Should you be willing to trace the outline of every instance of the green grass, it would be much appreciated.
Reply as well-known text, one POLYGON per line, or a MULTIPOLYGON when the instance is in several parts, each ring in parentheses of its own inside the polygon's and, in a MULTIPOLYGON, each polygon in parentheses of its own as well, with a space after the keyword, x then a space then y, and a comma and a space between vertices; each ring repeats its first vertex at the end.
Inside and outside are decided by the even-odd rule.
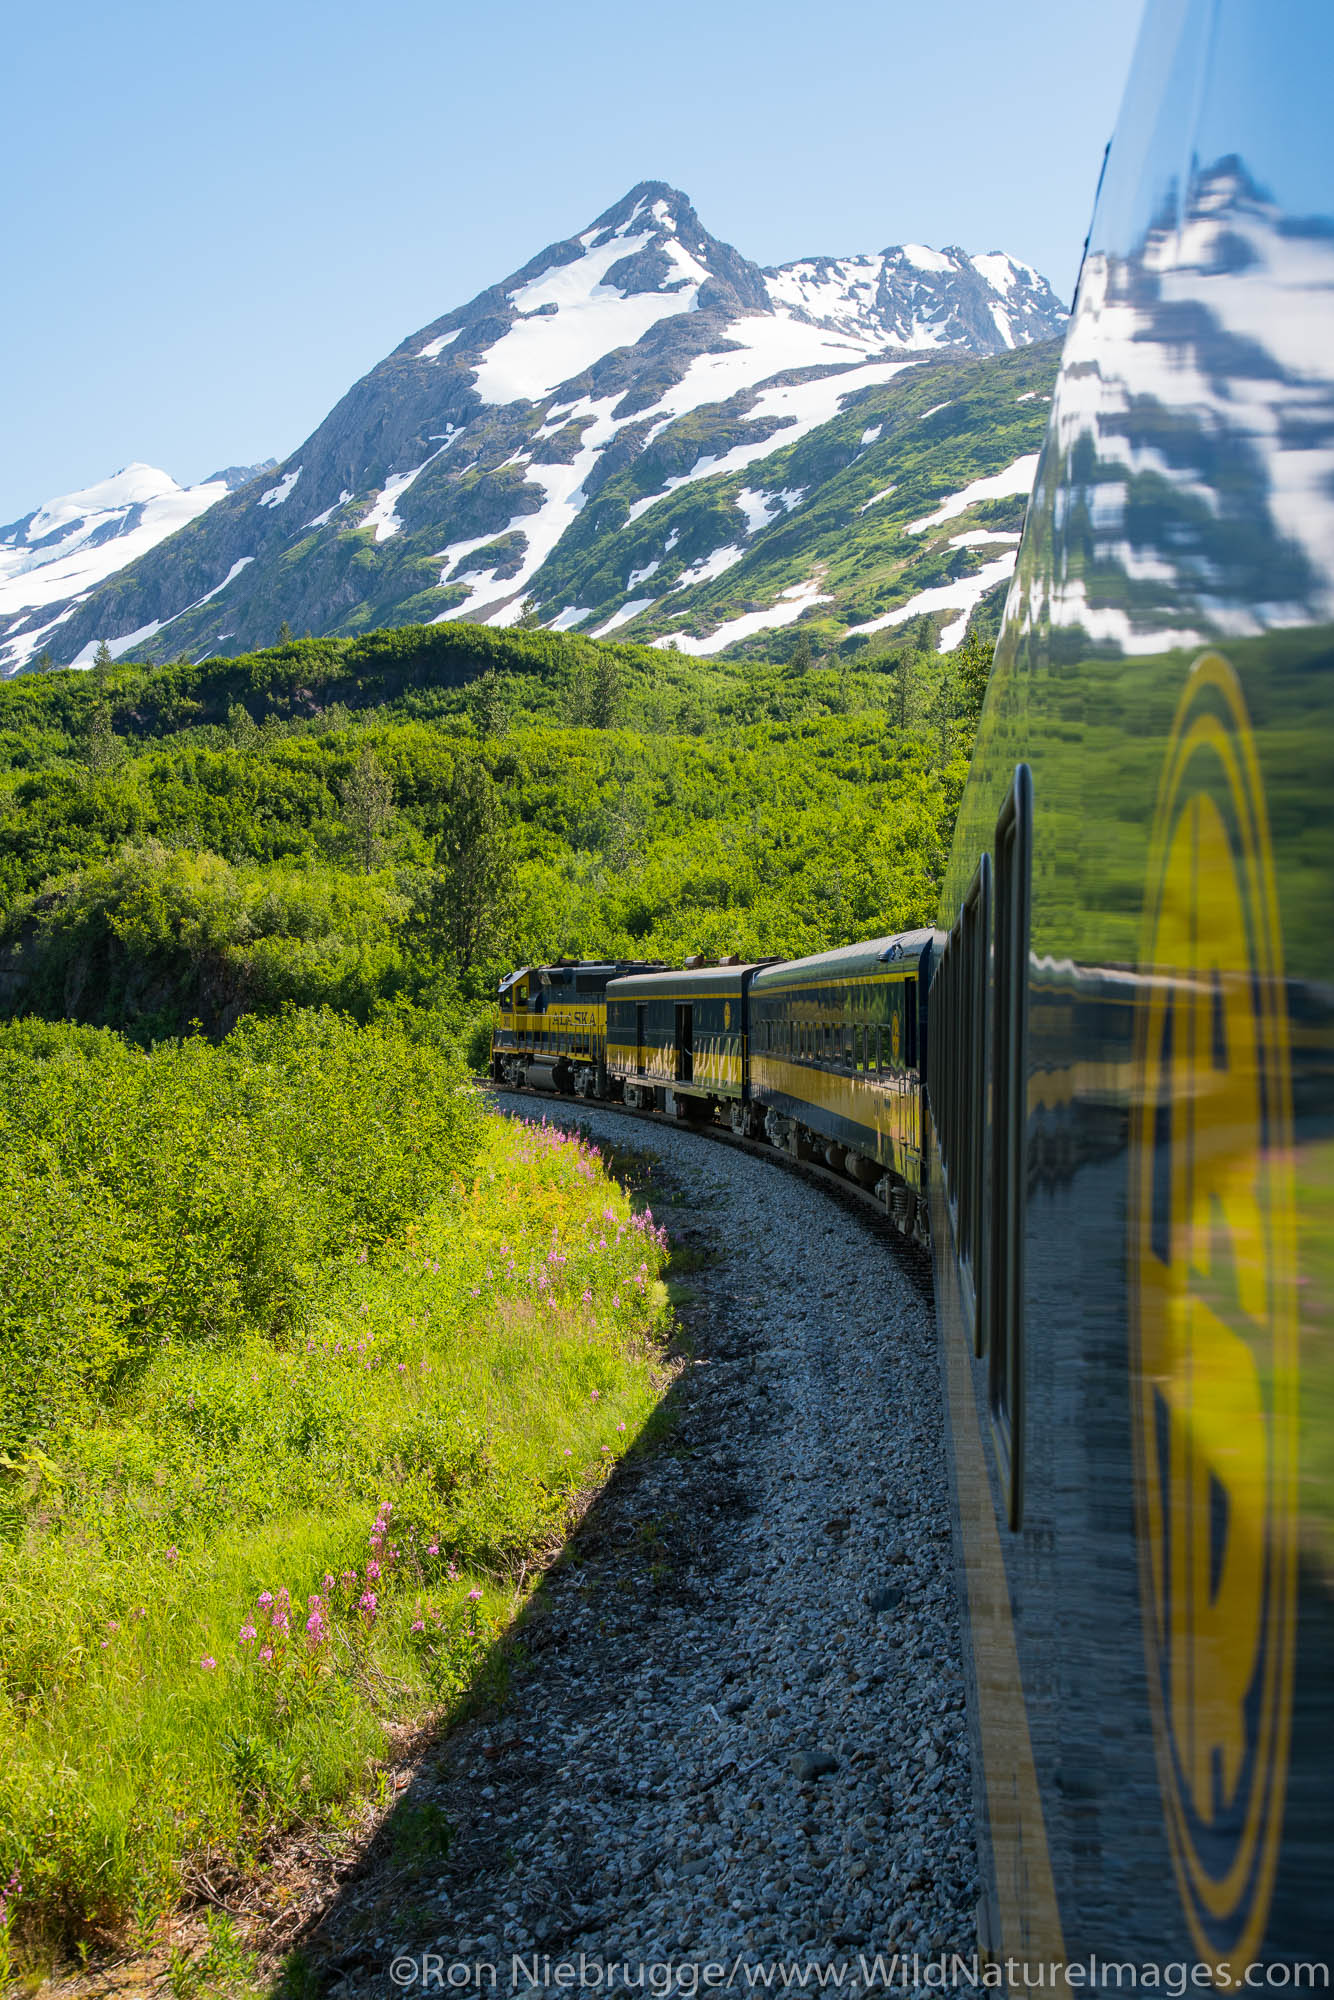
POLYGON ((577 1501, 635 1440, 657 1397, 663 1242, 581 1142, 488 1120, 474 1164, 399 1240, 348 1260, 296 1332, 236 1334, 221 1343, 168 1339, 101 1406, 10 1472, 0 1559, 0 1715, 8 1750, 0 1787, 0 1881, 18 1873, 14 1936, 30 1959, 129 1931, 144 1937, 200 1867, 250 1868, 274 1835, 301 1822, 334 1821, 370 1782, 395 1725, 451 1713, 496 1671, 496 1646, 528 1588, 523 1579, 557 1546, 577 1501))

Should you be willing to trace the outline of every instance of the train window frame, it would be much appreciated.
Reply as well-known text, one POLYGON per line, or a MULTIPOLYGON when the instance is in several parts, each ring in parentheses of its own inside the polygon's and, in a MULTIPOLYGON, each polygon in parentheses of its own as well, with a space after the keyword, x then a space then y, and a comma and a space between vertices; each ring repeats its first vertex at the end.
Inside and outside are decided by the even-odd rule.
POLYGON ((990 853, 981 854, 936 967, 931 994, 932 1031, 928 1046, 928 1093, 942 1167, 942 1182, 954 1247, 956 1271, 965 1322, 970 1327, 973 1355, 981 1360, 988 1347, 990 1215, 989 1211, 990 1057, 989 981, 992 938, 993 867, 990 853))
POLYGON ((988 1396, 998 1465, 1011 1531, 1022 1526, 1024 1470, 1024 1365, 1023 1314, 1027 1160, 1027 1050, 1034 810, 1031 769, 1020 763, 998 818, 993 848, 992 1057, 992 1111, 989 1285, 988 1396))

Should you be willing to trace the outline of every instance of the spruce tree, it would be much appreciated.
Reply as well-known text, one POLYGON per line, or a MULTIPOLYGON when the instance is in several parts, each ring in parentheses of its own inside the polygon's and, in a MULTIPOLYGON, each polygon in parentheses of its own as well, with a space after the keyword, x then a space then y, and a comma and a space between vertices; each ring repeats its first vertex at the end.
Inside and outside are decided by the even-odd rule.
POLYGON ((358 756, 351 772, 338 783, 338 790, 354 850, 365 873, 371 873, 382 858, 384 839, 394 815, 394 789, 392 780, 373 750, 363 749, 358 756))
POLYGON ((479 758, 462 757, 456 765, 436 856, 436 866, 422 888, 417 908, 417 922, 437 948, 446 953, 455 969, 464 973, 498 948, 512 885, 513 863, 510 836, 498 790, 479 758))
POLYGON ((808 633, 802 632, 798 637, 796 645, 789 659, 789 670, 795 674, 803 674, 810 670, 813 664, 813 653, 808 633))

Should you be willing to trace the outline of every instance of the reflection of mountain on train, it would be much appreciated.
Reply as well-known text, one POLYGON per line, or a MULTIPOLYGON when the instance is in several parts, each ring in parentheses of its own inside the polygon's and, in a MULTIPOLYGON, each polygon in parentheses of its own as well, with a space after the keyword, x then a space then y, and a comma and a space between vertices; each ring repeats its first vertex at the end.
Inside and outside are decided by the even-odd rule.
POLYGON ((1053 511, 1050 541, 1032 535, 1028 551, 1053 550, 1050 568, 1020 563, 1016 603, 1029 630, 1045 613, 1052 627, 1079 628, 1092 643, 1140 656, 1182 646, 1248 637, 1270 627, 1316 624, 1334 616, 1334 356, 1326 341, 1334 278, 1334 226, 1283 215, 1234 156, 1196 174, 1177 220, 1150 227, 1129 257, 1094 246, 1085 267, 1034 505, 1053 511))

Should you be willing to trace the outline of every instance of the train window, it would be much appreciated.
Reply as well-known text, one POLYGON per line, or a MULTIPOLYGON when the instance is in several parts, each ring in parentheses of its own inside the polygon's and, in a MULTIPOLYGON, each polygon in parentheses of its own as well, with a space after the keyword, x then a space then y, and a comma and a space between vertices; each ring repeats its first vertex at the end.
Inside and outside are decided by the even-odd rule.
POLYGON ((990 1271, 990 1401, 1011 1529, 1019 1529, 1022 1519, 1023 1455, 1023 1247, 1027 1163, 1026 1044, 1033 824, 1033 793, 1030 767, 1020 764, 998 820, 995 843, 995 912, 993 1064, 994 1079, 990 1271))
POLYGON ((918 980, 910 977, 905 983, 904 994, 905 1003, 904 1058, 905 1066, 911 1070, 916 1069, 918 1061, 917 1038, 918 992, 918 980))

